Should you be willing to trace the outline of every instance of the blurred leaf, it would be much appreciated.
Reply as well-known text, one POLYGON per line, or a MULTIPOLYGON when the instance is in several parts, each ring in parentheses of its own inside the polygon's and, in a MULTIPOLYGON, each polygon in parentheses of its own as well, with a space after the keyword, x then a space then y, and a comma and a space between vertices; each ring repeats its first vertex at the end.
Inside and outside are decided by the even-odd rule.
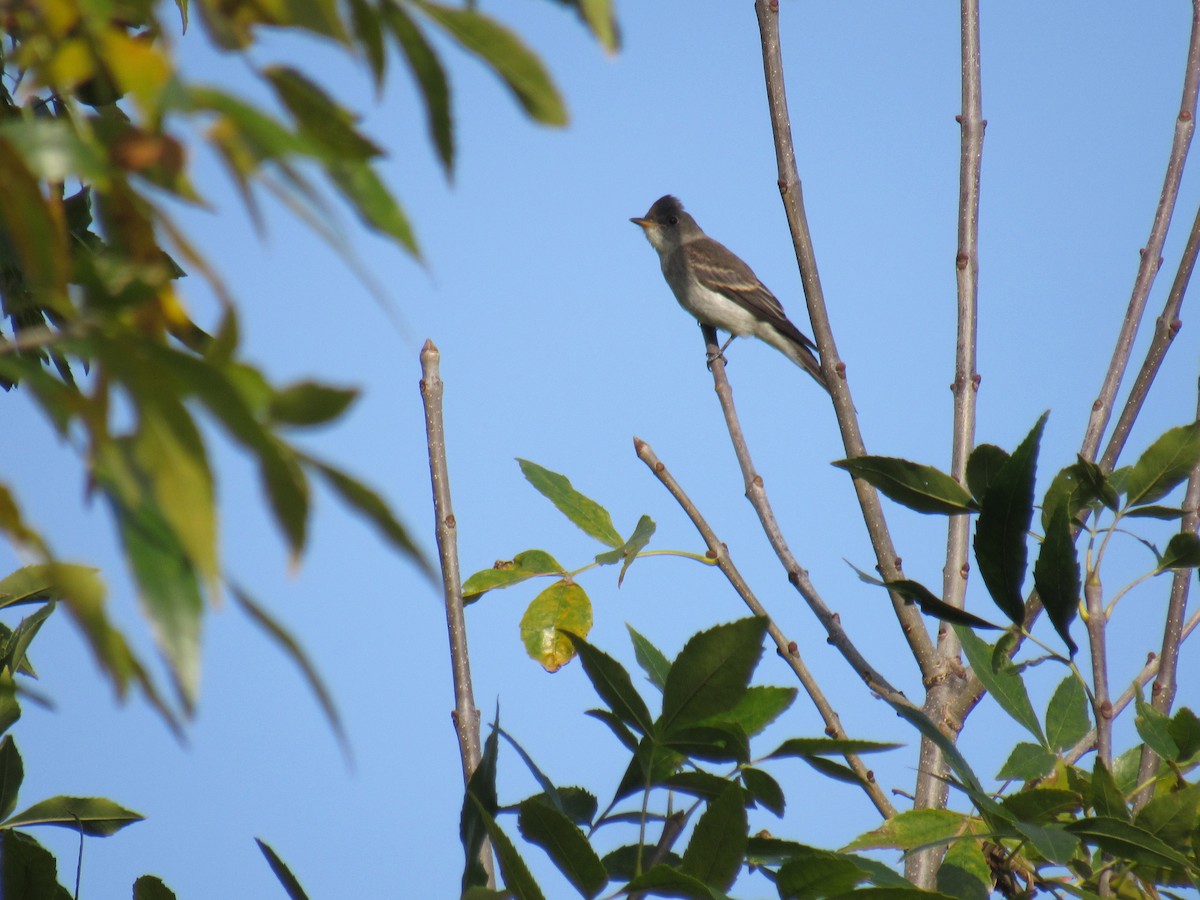
POLYGON ((418 259, 422 256, 412 226, 399 204, 373 168, 365 161, 349 160, 336 163, 330 167, 329 174, 345 199, 367 227, 393 238, 418 259))
POLYGON ((971 452, 966 467, 966 483, 975 500, 981 502, 992 480, 1007 462, 1009 458, 1008 452, 994 444, 978 444, 971 452))
POLYGON ((37 803, 0 823, 0 828, 6 829, 39 825, 52 825, 70 828, 92 836, 108 836, 135 822, 141 821, 144 817, 105 798, 94 798, 63 796, 57 796, 37 803))
POLYGON ((548 73, 540 61, 513 32, 473 8, 450 7, 424 0, 411 0, 412 4, 436 22, 464 48, 485 62, 506 85, 530 117, 541 124, 559 126, 567 124, 567 111, 548 73))
POLYGON ((1200 721, 1190 708, 1182 707, 1175 714, 1168 723, 1168 733, 1179 749, 1181 760, 1190 760, 1200 752, 1200 721))
POLYGON ((615 549, 624 549, 625 543, 613 525, 611 517, 607 510, 594 501, 575 490, 567 478, 524 459, 518 459, 519 466, 527 480, 577 526, 590 536, 615 549))
POLYGON ((1145 701, 1139 688, 1135 696, 1136 715, 1134 720, 1138 734, 1153 751, 1165 760, 1178 761, 1179 750, 1171 735, 1170 720, 1167 716, 1145 701))
POLYGON ((58 883, 57 866, 54 856, 31 836, 18 831, 0 829, 0 896, 8 898, 35 898, 39 900, 71 900, 72 895, 58 883))
POLYGON ((574 647, 566 633, 586 637, 592 627, 592 606, 588 595, 578 584, 564 580, 556 582, 544 590, 530 603, 520 622, 521 639, 529 656, 540 664, 549 672, 557 671, 575 656, 574 647))
POLYGON ((319 86, 297 70, 288 66, 274 65, 263 68, 262 73, 270 83, 280 101, 293 117, 300 133, 311 145, 320 149, 322 157, 327 163, 362 162, 381 155, 383 151, 355 129, 356 117, 342 107, 319 86))
POLYGON ((261 628, 297 666, 316 697, 345 754, 349 757, 350 751, 349 742, 332 697, 308 656, 293 636, 272 616, 237 585, 232 583, 228 586, 234 598, 255 624, 261 628))
POLYGON ((684 873, 666 864, 659 864, 629 881, 625 891, 630 893, 641 891, 646 892, 651 896, 662 896, 688 898, 695 900, 727 900, 726 895, 722 892, 712 888, 699 879, 684 873))
POLYGON ((1021 675, 1006 658, 1001 669, 994 668, 996 660, 993 647, 980 639, 974 632, 960 626, 955 629, 962 643, 964 652, 976 676, 1005 712, 1029 732, 1045 747, 1046 739, 1037 716, 1034 711, 1021 675))
POLYGON ((544 849, 556 866, 581 895, 588 898, 595 897, 608 881, 608 876, 601 861, 580 829, 564 814, 535 800, 526 800, 520 805, 518 823, 519 830, 524 839, 544 849))
POLYGON ((460 839, 465 852, 465 866, 462 881, 463 892, 473 885, 487 885, 487 875, 479 861, 480 852, 487 834, 487 829, 481 813, 491 815, 498 810, 496 783, 499 733, 499 710, 497 706, 493 727, 485 740, 481 759, 468 781, 460 817, 460 839))
POLYGON ((18 794, 24 778, 23 763, 19 752, 10 735, 4 735, 0 740, 0 821, 11 815, 16 806, 18 794))
POLYGON ((861 835, 846 845, 845 850, 884 849, 914 850, 925 846, 943 843, 960 836, 972 833, 970 816, 947 809, 924 809, 901 812, 885 821, 880 827, 861 835))
POLYGON ((653 733, 653 721, 644 701, 634 687, 627 671, 614 659, 591 645, 580 636, 568 634, 586 674, 600 697, 619 719, 643 735, 653 733))
POLYGON ((1056 750, 1067 750, 1084 738, 1090 729, 1090 723, 1087 697, 1082 683, 1073 675, 1068 675, 1057 687, 1048 705, 1045 720, 1045 730, 1049 748, 1056 750))
POLYGON ((1172 536, 1168 543, 1158 564, 1156 573, 1174 569, 1183 569, 1200 567, 1200 536, 1192 532, 1181 532, 1172 536))
POLYGON ((27 617, 23 617, 17 627, 7 634, 6 638, 0 642, 0 667, 5 667, 14 673, 19 671, 32 676, 33 670, 26 658, 27 648, 55 607, 54 600, 50 601, 27 617))
POLYGON ((359 396, 360 390, 352 388, 338 388, 312 381, 301 381, 278 390, 271 398, 269 412, 271 420, 276 424, 307 426, 326 424, 340 417, 359 396))
POLYGON ((766 619, 758 617, 750 617, 701 632, 690 638, 672 664, 664 688, 663 705, 660 721, 664 734, 731 709, 740 701, 762 654, 762 643, 766 628, 766 619))
POLYGON ((1151 833, 1169 845, 1178 848, 1187 847, 1197 827, 1200 808, 1200 785, 1192 784, 1172 792, 1153 797, 1136 815, 1133 824, 1151 833))
POLYGON ((134 881, 133 890, 133 900, 177 900, 176 896, 159 877, 148 875, 143 875, 134 881))
POLYGON ((1042 745, 1025 742, 1018 742, 996 776, 1000 780, 1015 780, 1028 781, 1045 776, 1052 771, 1057 760, 1056 754, 1042 745))
POLYGON ((1034 585, 1049 618, 1073 657, 1078 649, 1070 634, 1070 626, 1077 613, 1080 596, 1080 569, 1067 506, 1061 503, 1051 516, 1034 568, 1034 585))
POLYGON ((255 841, 271 869, 291 900, 308 900, 308 896, 288 866, 266 842, 256 837, 255 841))
POLYGON ((383 10, 374 9, 368 0, 350 0, 349 4, 352 29, 358 45, 365 55, 371 71, 377 94, 382 91, 386 69, 386 51, 383 32, 383 10))
POLYGON ((5 670, 0 670, 0 735, 4 735, 21 716, 20 706, 17 700, 13 674, 5 670))
POLYGON ((883 752, 905 746, 902 744, 850 739, 816 738, 792 738, 784 741, 775 751, 767 755, 767 759, 794 757, 825 756, 842 756, 848 754, 861 754, 883 752))
POLYGON ((1027 537, 1033 513, 1033 494, 1037 455, 1041 436, 1049 412, 1041 416, 1029 434, 993 479, 985 496, 976 526, 974 548, 981 575, 993 599, 1002 611, 1018 626, 1024 622, 1025 613, 1022 591, 1027 565, 1027 537))
POLYGON ((544 551, 535 549, 518 553, 511 561, 497 561, 492 568, 482 570, 469 577, 462 585, 465 602, 470 603, 474 602, 487 591, 512 586, 539 575, 565 575, 566 571, 552 556, 544 551))
POLYGON ((1092 778, 1090 804, 1098 816, 1118 819, 1131 822, 1131 813, 1125 798, 1115 781, 1110 771, 1101 758, 1097 754, 1092 778))
POLYGON ((719 890, 726 891, 731 887, 740 870, 748 836, 748 822, 741 789, 731 783, 720 796, 708 803, 693 832, 683 856, 682 871, 719 890))
POLYGON ((630 633, 635 652, 635 658, 647 675, 651 683, 662 692, 670 669, 670 663, 663 653, 630 625, 626 623, 627 629, 630 633))
POLYGON ((450 90, 445 71, 436 53, 419 28, 402 6, 391 0, 384 0, 382 14, 408 65, 411 73, 418 84, 425 107, 428 130, 444 169, 448 175, 453 169, 455 152, 450 90))
POLYGON ((965 488, 950 476, 931 466, 915 463, 907 460, 880 456, 862 456, 835 461, 833 465, 850 472, 853 476, 863 479, 897 503, 920 513, 952 515, 977 510, 977 505, 965 488))
POLYGON ((756 804, 770 811, 778 817, 782 818, 785 812, 786 800, 781 786, 771 775, 760 769, 752 767, 742 767, 739 773, 744 785, 756 804))
POLYGON ((1019 791, 1001 799, 1001 804, 1014 818, 1026 823, 1042 823, 1055 821, 1060 815, 1081 812, 1082 798, 1075 791, 1051 788, 1037 788, 1019 791))
POLYGON ((44 181, 63 182, 74 176, 100 189, 104 188, 108 181, 109 169, 98 148, 90 144, 64 119, 35 117, 31 118, 11 118, 0 123, 0 138, 6 139, 20 155, 31 174, 44 181))
POLYGON ((776 883, 780 896, 793 900, 818 900, 851 892, 861 883, 867 880, 867 874, 857 863, 841 854, 805 847, 783 863, 779 870, 776 883))
POLYGON ((1124 483, 1127 506, 1137 506, 1153 503, 1163 497, 1183 481, 1200 462, 1200 421, 1170 429, 1155 441, 1133 465, 1124 483))
POLYGON ((39 306, 58 305, 66 300, 66 275, 70 271, 65 233, 52 216, 37 180, 25 165, 18 150, 10 140, 0 134, 0 170, 5 173, 0 182, 0 245, 10 242, 18 261, 24 284, 39 306))
MULTIPOLYGON (((732 782, 725 778, 699 769, 687 771, 682 771, 664 778, 658 785, 672 791, 685 794, 707 801, 714 800, 728 789, 732 782)), ((750 803, 748 794, 743 796, 743 803, 750 803)))
POLYGON ((468 795, 478 811, 497 858, 507 892, 517 900, 541 900, 543 895, 524 861, 511 841, 478 799, 472 795, 468 795))
POLYGON ((1025 837, 1039 854, 1056 865, 1065 865, 1069 863, 1079 847, 1080 839, 1060 826, 1049 824, 1044 825, 1021 820, 1014 825, 1018 832, 1025 837))
POLYGON ((1092 817, 1078 820, 1067 824, 1064 828, 1088 844, 1124 860, 1143 865, 1194 869, 1194 864, 1150 832, 1120 819, 1101 817, 1092 817))
POLYGON ((1169 507, 1157 505, 1149 505, 1129 509, 1123 514, 1128 518, 1148 518, 1166 521, 1171 521, 1180 519, 1185 515, 1186 511, 1178 507, 1169 507))

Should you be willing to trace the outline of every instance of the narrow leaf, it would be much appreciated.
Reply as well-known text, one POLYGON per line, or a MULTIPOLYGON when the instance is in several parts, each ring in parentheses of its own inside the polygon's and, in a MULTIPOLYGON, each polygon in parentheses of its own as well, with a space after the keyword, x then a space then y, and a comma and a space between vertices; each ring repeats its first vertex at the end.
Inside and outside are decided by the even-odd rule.
POLYGON ((962 625, 972 628, 990 630, 1002 630, 1000 626, 946 603, 938 598, 927 588, 918 582, 908 579, 898 579, 884 582, 884 586, 895 592, 909 602, 915 602, 923 614, 951 623, 962 625))
POLYGON ((660 650, 631 626, 626 623, 635 651, 635 657, 638 663, 646 673, 650 681, 660 692, 664 689, 666 680, 670 669, 670 662, 660 650))
POLYGON ((975 511, 978 507, 967 490, 950 476, 931 466, 915 463, 907 460, 880 456, 862 456, 835 461, 833 465, 848 471, 855 477, 863 479, 897 503, 920 513, 951 515, 975 511))
POLYGON ((0 824, 1 828, 28 827, 38 825, 51 825, 69 828, 93 836, 107 836, 145 818, 141 815, 125 808, 106 798, 77 797, 60 795, 37 803, 0 824))
POLYGON ((584 670, 600 697, 619 719, 643 735, 647 735, 653 732, 653 722, 646 704, 634 687, 627 671, 614 659, 591 645, 579 635, 568 635, 574 646, 584 670))
POLYGON ((904 746, 903 744, 851 739, 811 738, 793 738, 785 741, 774 751, 765 758, 770 759, 792 757, 825 756, 842 756, 848 754, 861 754, 883 752, 904 746))
POLYGON ((981 682, 1005 712, 1032 734, 1042 746, 1046 746, 1046 738, 1031 703, 1021 675, 1005 658, 1002 669, 994 669, 995 649, 969 630, 960 626, 955 628, 972 669, 981 682))
POLYGON ((524 861, 511 841, 477 797, 469 796, 481 818, 498 860, 507 893, 517 900, 542 900, 543 895, 524 861))
POLYGON ((756 805, 766 808, 780 818, 784 815, 786 800, 781 786, 770 774, 760 769, 748 766, 740 768, 740 776, 747 791, 751 796, 756 805))
POLYGON ((312 381, 301 381, 280 389, 270 398, 269 413, 272 420, 280 425, 309 426, 326 424, 340 417, 358 397, 360 392, 353 388, 338 388, 312 381))
POLYGON ((16 806, 18 793, 24 778, 23 764, 20 754, 10 735, 5 735, 0 741, 0 822, 11 815, 16 806))
POLYGON ((271 869, 291 900, 309 900, 308 896, 288 866, 266 842, 256 837, 255 841, 271 869))
POLYGON ((577 526, 590 536, 615 549, 623 548, 625 543, 613 525, 610 514, 605 508, 574 489, 566 477, 523 459, 518 459, 519 466, 527 480, 577 526))
POLYGON ((389 0, 383 4, 383 14, 387 25, 398 45, 419 88, 425 106, 428 130, 444 169, 448 175, 453 168, 455 152, 453 123, 451 116, 450 90, 445 71, 435 51, 419 28, 402 6, 389 0))
POLYGON ((1034 568, 1034 584, 1049 618, 1073 657, 1078 648, 1070 635, 1070 626, 1076 615, 1080 596, 1080 569, 1067 506, 1061 503, 1051 516, 1034 568))
POLYGON ((1194 422, 1187 425, 1170 429, 1155 441, 1133 465, 1123 485, 1128 507, 1151 504, 1163 497, 1185 479, 1200 461, 1200 422, 1194 422))

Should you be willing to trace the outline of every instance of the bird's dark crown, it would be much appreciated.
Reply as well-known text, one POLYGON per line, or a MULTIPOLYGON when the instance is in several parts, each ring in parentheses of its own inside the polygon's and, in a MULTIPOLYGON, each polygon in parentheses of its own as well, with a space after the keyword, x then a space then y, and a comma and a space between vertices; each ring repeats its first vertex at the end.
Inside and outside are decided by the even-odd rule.
POLYGON ((664 195, 653 204, 647 214, 646 218, 662 221, 671 216, 678 217, 684 213, 684 208, 680 200, 672 195, 664 195))

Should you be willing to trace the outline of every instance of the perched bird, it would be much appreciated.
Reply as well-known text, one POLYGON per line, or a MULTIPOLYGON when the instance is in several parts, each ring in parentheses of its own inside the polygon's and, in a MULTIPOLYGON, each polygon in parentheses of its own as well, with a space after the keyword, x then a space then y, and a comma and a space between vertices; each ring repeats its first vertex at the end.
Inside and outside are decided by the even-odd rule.
POLYGON ((828 386, 815 353, 816 347, 786 316, 780 302, 762 283, 746 263, 724 246, 706 235, 676 197, 667 195, 656 201, 644 216, 629 219, 642 228, 647 238, 659 255, 663 273, 679 304, 702 324, 726 331, 733 337, 751 335, 773 346, 802 368, 828 391, 828 386))

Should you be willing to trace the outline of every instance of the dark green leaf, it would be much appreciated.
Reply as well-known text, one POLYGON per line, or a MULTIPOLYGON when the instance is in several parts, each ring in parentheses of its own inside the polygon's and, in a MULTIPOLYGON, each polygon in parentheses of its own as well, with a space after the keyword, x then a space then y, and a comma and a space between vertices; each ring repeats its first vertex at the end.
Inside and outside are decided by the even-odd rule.
POLYGON ((638 744, 638 740, 620 718, 610 711, 605 709, 589 709, 585 714, 605 723, 622 744, 631 752, 636 752, 638 744))
POLYGON ((11 815, 16 806, 17 798, 24 776, 22 760, 17 748, 10 735, 5 735, 0 741, 0 822, 11 815))
POLYGON ((530 117, 543 124, 560 126, 567 124, 567 111, 548 73, 540 61, 513 32, 473 8, 451 7, 424 0, 412 0, 413 4, 442 27, 464 48, 484 61, 506 85, 530 117))
POLYGON ((1083 738, 1090 729, 1087 697, 1083 685, 1077 677, 1069 674, 1057 687, 1049 703, 1045 719, 1045 729, 1049 748, 1056 750, 1065 750, 1071 748, 1083 738))
POLYGON ((848 766, 820 756, 805 756, 801 758, 815 770, 826 777, 844 783, 865 787, 863 780, 855 771, 848 766))
POLYGON ((1165 521, 1171 521, 1180 519, 1184 516, 1186 511, 1181 508, 1156 505, 1149 505, 1128 509, 1124 515, 1128 518, 1148 518, 1165 521))
POLYGON ((27 617, 23 618, 16 628, 12 630, 0 644, 0 667, 6 667, 13 672, 21 671, 27 674, 33 674, 33 670, 27 660, 27 648, 45 621, 55 608, 55 602, 51 600, 27 617))
POLYGON ((402 6, 388 0, 383 5, 383 15, 418 85, 425 106, 428 130, 444 169, 448 174, 452 170, 455 156, 453 123, 451 115, 450 89, 445 70, 430 43, 402 6))
POLYGON ((708 718, 731 709, 740 701, 762 654, 762 643, 766 628, 766 619, 758 617, 750 617, 699 633, 690 638, 671 666, 664 689, 661 723, 665 733, 708 718))
POLYGON ((1200 785, 1192 784, 1179 790, 1153 797, 1135 816, 1134 825, 1152 833, 1169 845, 1179 848, 1186 847, 1197 826, 1200 809, 1200 785))
POLYGON ((1067 824, 1065 828, 1088 844, 1125 860, 1144 865, 1188 869, 1194 865, 1184 856, 1151 833, 1121 819, 1101 817, 1081 819, 1067 824))
POLYGON ((938 598, 927 588, 918 582, 907 578, 884 582, 885 586, 910 602, 915 602, 923 613, 943 621, 980 629, 1001 630, 1000 626, 944 602, 938 598))
POLYGON ((1056 754, 1043 746, 1026 742, 1018 742, 996 776, 1000 780, 1015 780, 1028 781, 1045 776, 1054 769, 1057 759, 1056 754))
MULTIPOLYGON (((618 848, 604 856, 603 861, 606 869, 611 879, 628 881, 634 878, 636 870, 643 867, 655 848, 629 844, 618 848), (643 865, 639 865, 640 858, 643 865)), ((668 852, 662 864, 677 870, 682 862, 681 856, 673 852, 668 852)))
POLYGON ((992 480, 1007 462, 1009 458, 1008 452, 995 445, 986 443, 976 446, 969 456, 966 469, 966 483, 976 502, 981 502, 992 480))
POLYGON ((557 867, 581 895, 590 898, 595 897, 609 880, 601 861, 580 829, 564 814, 535 800, 526 800, 520 805, 518 823, 521 834, 526 840, 543 848, 557 867))
POLYGON ((1080 457, 1077 462, 1059 471, 1055 476, 1043 499, 1041 520, 1043 529, 1047 528, 1052 515, 1061 508, 1066 510, 1069 520, 1074 521, 1078 513, 1098 500, 1115 510, 1119 499, 1115 490, 1096 465, 1080 457))
POLYGON ((729 785, 721 795, 708 803, 694 830, 683 857, 683 872, 699 879, 713 888, 726 891, 731 887, 740 870, 747 843, 748 824, 742 791, 737 785, 729 785))
POLYGON ((1127 506, 1133 506, 1151 504, 1163 497, 1186 478, 1200 461, 1200 421, 1170 429, 1155 441, 1142 455, 1132 467, 1124 483, 1127 506))
POLYGON ((566 477, 523 459, 518 459, 519 466, 527 480, 577 526, 590 536, 615 549, 623 548, 625 543, 613 525, 609 512, 594 501, 575 490, 566 477))
POLYGON ((524 861, 511 841, 479 799, 469 794, 469 799, 473 802, 486 830, 497 858, 507 892, 517 900, 542 900, 543 895, 524 861))
POLYGON ((288 866, 266 842, 256 837, 255 841, 271 869, 291 900, 308 900, 308 896, 288 866))
POLYGON ((948 475, 933 467, 901 459, 878 456, 861 456, 835 461, 833 465, 846 470, 856 477, 866 481, 894 501, 917 512, 950 515, 975 511, 978 507, 965 488, 948 475))
POLYGON ((586 674, 601 698, 619 719, 643 735, 653 732, 653 723, 647 706, 634 687, 628 673, 616 660, 594 647, 578 635, 569 635, 586 674))
POLYGON ((702 881, 665 864, 660 864, 630 881, 626 888, 626 892, 645 891, 651 895, 686 898, 690 900, 727 900, 724 893, 711 888, 702 881))
POLYGON ((1016 624, 1022 624, 1025 616, 1022 591, 1027 565, 1027 537, 1033 514, 1033 493, 1038 447, 1048 414, 1044 413, 1007 462, 995 476, 984 499, 976 527, 974 548, 980 572, 992 598, 1003 612, 1016 624))
POLYGON ((4 829, 0 831, 0 896, 7 898, 29 898, 39 900, 71 900, 72 895, 57 882, 57 865, 54 856, 31 836, 19 831, 4 829))
POLYGON ((480 852, 489 831, 482 815, 494 815, 498 808, 496 784, 499 732, 499 711, 497 707, 494 726, 485 741, 480 762, 468 781, 460 817, 460 838, 465 854, 465 863, 462 881, 463 892, 472 886, 487 884, 487 875, 480 862, 480 852))
POLYGON ((548 793, 544 792, 531 796, 528 800, 544 803, 561 812, 571 821, 580 826, 590 825, 595 817, 598 809, 598 803, 596 797, 584 788, 571 786, 555 788, 555 800, 548 793))
POLYGON ((697 724, 677 727, 665 733, 662 738, 663 746, 684 756, 715 762, 748 763, 750 754, 748 739, 744 731, 735 724, 697 724))
POLYGON ((1005 712, 1032 734, 1041 744, 1046 745, 1046 738, 1031 703, 1021 675, 1006 658, 1002 658, 1002 667, 998 670, 993 667, 996 661, 993 647, 982 640, 972 630, 956 625, 955 630, 962 643, 964 652, 976 676, 1005 712))
POLYGON ((751 686, 732 709, 705 720, 702 724, 732 724, 738 726, 749 738, 759 734, 790 706, 794 701, 798 691, 794 688, 787 688, 767 686, 751 686))
POLYGON ((1200 719, 1187 707, 1181 707, 1171 719, 1168 725, 1168 733, 1179 749, 1179 758, 1183 761, 1190 761, 1200 750, 1200 719))
POLYGON ((275 65, 264 68, 262 72, 273 88, 278 98, 295 120, 300 132, 313 146, 320 148, 327 162, 364 161, 382 154, 380 148, 357 131, 354 116, 339 105, 320 87, 296 69, 288 66, 275 65))
POLYGON ((1082 798, 1075 791, 1052 788, 1038 788, 1023 790, 1005 797, 1000 801, 1005 810, 1015 819, 1025 823, 1045 823, 1055 821, 1060 815, 1081 812, 1082 798))
POLYGON ((1135 724, 1138 734, 1155 753, 1165 760, 1178 761, 1179 750, 1170 734, 1170 719, 1143 699, 1140 689, 1135 696, 1136 717, 1135 724))
POLYGON ((651 683, 661 691, 663 690, 670 667, 670 663, 662 652, 627 623, 635 651, 636 660, 646 673, 651 683))
POLYGON ((26 827, 37 825, 52 825, 70 828, 91 836, 108 836, 135 822, 141 821, 144 817, 105 798, 95 798, 64 796, 60 795, 37 803, 0 824, 5 828, 26 827))
POLYGON ((897 715, 913 726, 940 749, 952 771, 958 776, 973 801, 988 807, 987 797, 978 778, 953 742, 944 734, 937 727, 923 711, 906 703, 892 700, 885 696, 882 698, 893 708, 897 715))
POLYGON ((297 666, 316 697, 319 704, 345 753, 349 756, 349 743, 332 697, 308 656, 293 636, 272 616, 237 585, 229 584, 230 592, 236 601, 244 610, 253 622, 262 629, 297 666))
POLYGON ((372 7, 368 0, 350 0, 349 4, 353 31, 358 45, 364 52, 372 73, 373 79, 377 93, 382 90, 386 65, 386 51, 382 28, 381 13, 372 7))
POLYGON ((338 388, 312 381, 301 381, 277 391, 270 399, 269 414, 274 423, 299 426, 309 426, 329 423, 342 415, 361 393, 354 388, 338 388))
POLYGON ((1097 816, 1118 819, 1128 822, 1131 818, 1131 813, 1124 796, 1114 779, 1112 773, 1097 754, 1092 778, 1090 803, 1097 816))
POLYGON ((1168 570, 1200 567, 1200 536, 1191 532, 1182 532, 1172 536, 1167 545, 1158 563, 1157 572, 1163 572, 1168 570))
POLYGON ((517 554, 511 561, 497 561, 491 568, 482 570, 469 577, 462 585, 464 600, 468 603, 474 602, 488 590, 504 588, 524 581, 539 575, 565 575, 566 571, 551 555, 541 550, 529 550, 517 554))
POLYGON ((793 738, 787 740, 765 758, 771 759, 790 757, 829 756, 842 756, 848 754, 862 754, 887 751, 905 746, 901 744, 850 739, 814 738, 793 738))
POLYGON ((176 896, 158 876, 144 875, 136 879, 133 886, 133 900, 177 900, 176 896))
POLYGON ((784 793, 778 782, 770 775, 761 769, 750 767, 743 767, 739 772, 746 789, 756 804, 765 808, 781 818, 784 814, 786 802, 784 793))
POLYGON ((834 852, 806 848, 803 852, 784 862, 778 871, 777 886, 780 896, 789 900, 819 900, 852 891, 859 884, 867 879, 867 875, 857 863, 834 852))
POLYGON ((1048 616, 1073 657, 1078 648, 1070 636, 1070 626, 1076 615, 1080 594, 1080 569, 1066 504, 1060 504, 1051 517, 1034 568, 1034 584, 1048 616))

